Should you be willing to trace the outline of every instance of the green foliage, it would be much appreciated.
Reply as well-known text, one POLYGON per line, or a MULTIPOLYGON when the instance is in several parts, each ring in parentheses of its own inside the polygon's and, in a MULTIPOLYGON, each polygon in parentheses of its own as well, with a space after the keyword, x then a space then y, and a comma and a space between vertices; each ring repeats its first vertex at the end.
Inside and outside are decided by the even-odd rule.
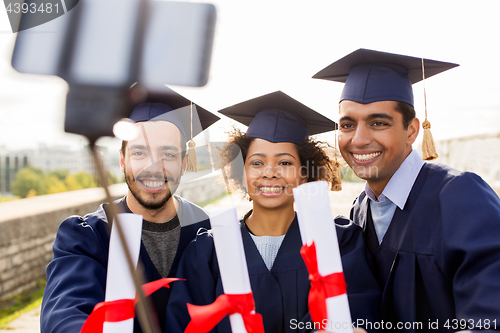
POLYGON ((43 170, 42 169, 30 166, 27 167, 27 168, 34 172, 37 175, 41 177, 43 177, 45 174, 43 170))
POLYGON ((27 198, 33 197, 37 196, 37 194, 36 190, 32 189, 30 189, 27 194, 26 197, 27 198))
MULTIPOLYGON (((68 170, 56 170, 45 173, 40 169, 31 167, 27 167, 20 170, 16 175, 15 181, 10 185, 14 194, 22 198, 31 197, 38 195, 57 193, 100 186, 96 180, 95 176, 82 171, 75 174, 70 174, 68 170)), ((107 171, 109 185, 118 183, 119 181, 115 175, 107 171)), ((2 201, 2 197, 0 197, 0 202, 2 201)))
POLYGON ((0 303, 0 329, 9 329, 7 325, 8 323, 16 318, 23 313, 29 311, 34 308, 40 305, 41 303, 46 282, 47 281, 43 280, 38 282, 34 288, 12 298, 0 303))
MULTIPOLYGON (((119 181, 117 177, 108 170, 106 170, 106 173, 108 185, 112 185, 118 183, 119 183, 119 181)), ((94 178, 96 185, 97 186, 101 187, 102 186, 100 180, 96 178, 94 178)), ((124 180, 123 181, 124 183, 124 180)))
POLYGON ((31 189, 34 189, 38 195, 47 194, 48 192, 48 188, 42 170, 35 168, 31 167, 27 167, 22 169, 17 173, 14 181, 11 185, 12 192, 16 195, 22 197, 20 198, 25 198, 28 193, 31 189))
POLYGON ((81 171, 73 175, 75 179, 77 184, 78 184, 83 188, 87 188, 96 187, 97 185, 94 176, 85 172, 81 171))
POLYGON ((116 184, 119 182, 117 176, 113 174, 108 170, 106 170, 107 178, 108 176, 108 181, 109 185, 116 184))
POLYGON ((50 174, 45 177, 46 184, 48 189, 47 192, 49 194, 64 192, 68 190, 63 177, 63 181, 56 176, 52 174, 50 174))
POLYGON ((62 181, 63 181, 67 178, 66 177, 70 175, 70 173, 68 169, 62 169, 58 170, 54 170, 49 172, 48 175, 50 176, 54 176, 58 179, 62 181))
POLYGON ((80 184, 75 176, 76 175, 69 175, 65 178, 65 182, 68 190, 70 191, 83 189, 84 187, 80 184))

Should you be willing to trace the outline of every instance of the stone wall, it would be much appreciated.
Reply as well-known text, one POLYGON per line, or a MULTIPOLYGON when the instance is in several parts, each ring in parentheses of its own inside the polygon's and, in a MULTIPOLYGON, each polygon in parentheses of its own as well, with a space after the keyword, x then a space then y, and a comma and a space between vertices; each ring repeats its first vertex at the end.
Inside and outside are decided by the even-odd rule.
MULTIPOLYGON (((104 191, 100 188, 87 189, 30 198, 15 201, 0 203, 0 301, 17 294, 35 285, 38 280, 45 278, 45 268, 52 258, 52 246, 58 226, 62 220, 71 215, 84 215, 95 210, 104 200, 104 191)), ((119 184, 111 186, 111 193, 116 198, 123 196, 126 192, 126 184, 119 184)))
MULTIPOLYGON (((62 220, 72 215, 83 215, 95 211, 105 198, 103 189, 99 188, 81 190, 42 196, 0 203, 0 302, 33 286, 41 279, 45 278, 45 268, 52 258, 52 247, 58 227, 62 220)), ((218 174, 207 172, 187 173, 183 179, 176 193, 186 199, 198 204, 204 204, 220 197, 226 193, 226 187, 218 181, 218 174)), ((119 198, 126 194, 127 190, 126 184, 117 184, 110 187, 113 198, 119 198)))
POLYGON ((218 172, 211 173, 207 170, 191 174, 186 173, 179 187, 176 191, 176 194, 186 199, 199 205, 206 204, 218 198, 227 193, 225 184, 223 182, 218 172))
POLYGON ((472 136, 446 140, 436 142, 436 147, 439 157, 435 162, 446 164, 459 170, 474 172, 481 176, 500 196, 500 133, 490 134, 472 136))

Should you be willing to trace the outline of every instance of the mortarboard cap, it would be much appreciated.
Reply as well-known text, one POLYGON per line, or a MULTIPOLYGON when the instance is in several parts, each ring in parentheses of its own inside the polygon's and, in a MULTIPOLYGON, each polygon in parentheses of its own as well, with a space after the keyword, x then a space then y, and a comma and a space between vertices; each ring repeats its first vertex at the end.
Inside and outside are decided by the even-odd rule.
POLYGON ((219 111, 221 113, 243 124, 248 126, 247 135, 256 138, 260 138, 274 143, 283 142, 299 143, 310 135, 317 134, 337 129, 337 124, 333 121, 320 114, 280 91, 276 91, 232 106, 219 111))
MULTIPOLYGON (((358 49, 323 69, 312 77, 322 79, 340 82, 346 82, 340 100, 350 100, 359 103, 366 104, 378 101, 384 101, 388 100, 405 102, 413 106, 414 102, 412 84, 422 80, 422 58, 413 57, 365 49, 358 49)), ((457 64, 424 59, 425 73, 426 78, 458 66, 457 64)))
POLYGON ((129 118, 135 122, 140 122, 152 120, 158 121, 161 120, 173 123, 181 132, 187 140, 191 139, 200 133, 221 118, 201 107, 193 104, 193 114, 191 118, 191 101, 169 88, 165 87, 166 90, 160 94, 152 95, 148 95, 147 101, 137 105, 133 110, 129 118))

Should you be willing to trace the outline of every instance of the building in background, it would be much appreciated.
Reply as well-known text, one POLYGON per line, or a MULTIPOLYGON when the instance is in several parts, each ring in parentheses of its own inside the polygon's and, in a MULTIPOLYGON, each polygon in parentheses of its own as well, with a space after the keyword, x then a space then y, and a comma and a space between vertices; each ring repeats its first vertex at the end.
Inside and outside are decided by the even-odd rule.
POLYGON ((0 193, 10 193, 10 184, 14 181, 16 173, 21 169, 29 165, 28 159, 28 155, 24 152, 20 151, 21 152, 7 151, 4 147, 0 147, 0 193))
MULTIPOLYGON (((67 146, 48 146, 45 144, 40 144, 38 149, 10 150, 4 146, 0 146, 0 193, 10 194, 11 190, 10 186, 19 170, 25 167, 30 166, 41 169, 46 172, 65 169, 69 170, 70 174, 74 174, 83 171, 91 174, 95 174, 94 163, 86 147, 79 150, 74 150, 67 146)), ((106 167, 109 171, 120 179, 122 178, 119 166, 119 157, 118 153, 110 153, 106 147, 100 147, 99 151, 106 167)))

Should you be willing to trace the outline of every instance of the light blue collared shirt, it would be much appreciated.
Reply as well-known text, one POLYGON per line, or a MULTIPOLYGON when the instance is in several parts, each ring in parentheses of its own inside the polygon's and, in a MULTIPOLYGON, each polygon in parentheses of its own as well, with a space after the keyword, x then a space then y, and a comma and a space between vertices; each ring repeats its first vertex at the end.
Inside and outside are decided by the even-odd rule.
POLYGON ((412 188, 421 169, 425 163, 421 158, 417 152, 413 150, 404 161, 388 182, 380 196, 376 198, 368 183, 365 184, 365 191, 368 197, 371 201, 370 205, 372 218, 379 243, 380 244, 391 222, 396 209, 398 207, 403 210, 412 188))

